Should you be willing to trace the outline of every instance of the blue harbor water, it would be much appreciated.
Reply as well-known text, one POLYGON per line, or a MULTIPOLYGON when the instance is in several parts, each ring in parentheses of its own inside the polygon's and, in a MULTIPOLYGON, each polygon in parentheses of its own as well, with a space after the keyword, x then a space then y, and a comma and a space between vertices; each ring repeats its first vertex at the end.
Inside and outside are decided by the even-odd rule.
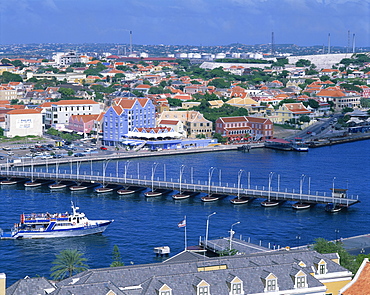
MULTIPOLYGON (((7 286, 26 276, 41 276, 50 277, 50 269, 56 254, 65 249, 77 249, 83 252, 88 259, 88 265, 92 268, 108 267, 112 261, 112 252, 114 244, 118 246, 125 264, 135 264, 161 262, 161 258, 156 258, 152 248, 159 246, 170 246, 172 255, 184 250, 184 229, 176 226, 186 215, 187 225, 188 245, 197 245, 201 236, 205 237, 206 219, 213 211, 218 213, 210 218, 209 239, 228 236, 231 225, 239 220, 241 222, 233 227, 236 232, 235 236, 265 246, 296 246, 312 243, 315 238, 321 237, 331 240, 341 237, 346 237, 369 233, 369 218, 370 208, 369 193, 370 141, 361 141, 345 144, 312 149, 307 153, 285 152, 273 150, 256 149, 246 153, 234 151, 136 159, 131 160, 129 164, 125 161, 108 161, 106 175, 123 176, 125 164, 127 168, 127 177, 150 179, 153 168, 153 163, 157 163, 154 178, 178 181, 181 165, 185 165, 183 177, 183 182, 208 183, 210 167, 214 167, 211 185, 237 186, 238 172, 242 168, 241 185, 268 189, 269 172, 274 172, 271 179, 271 190, 285 190, 299 192, 301 187, 303 193, 319 191, 331 195, 331 187, 348 189, 348 195, 358 195, 361 202, 341 212, 333 214, 325 213, 323 205, 318 205, 308 210, 296 211, 291 208, 291 203, 287 202, 280 207, 266 208, 260 206, 261 198, 247 205, 231 205, 229 197, 214 203, 202 203, 199 196, 186 200, 174 201, 170 195, 147 199, 141 194, 122 197, 115 194, 98 195, 93 192, 73 193, 67 190, 60 192, 51 192, 45 188, 26 190, 20 185, 1 189, 0 228, 8 230, 17 222, 21 213, 62 212, 70 211, 70 201, 75 202, 90 219, 111 219, 115 220, 102 235, 73 238, 33 240, 0 240, 0 272, 7 273, 7 286)), ((102 173, 103 163, 82 163, 79 174, 102 173)), ((60 166, 60 171, 70 173, 71 165, 60 166)), ((74 173, 77 168, 75 163, 72 167, 74 173)), ((49 165, 48 170, 52 171, 55 167, 49 165)), ((37 167, 37 171, 47 168, 37 167)))

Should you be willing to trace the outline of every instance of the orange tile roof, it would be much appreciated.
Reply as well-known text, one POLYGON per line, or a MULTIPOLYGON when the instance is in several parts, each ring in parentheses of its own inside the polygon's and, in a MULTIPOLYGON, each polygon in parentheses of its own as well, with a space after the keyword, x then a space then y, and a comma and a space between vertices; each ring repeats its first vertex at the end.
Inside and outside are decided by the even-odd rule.
POLYGON ((24 115, 31 114, 40 114, 40 111, 33 109, 21 109, 17 110, 12 110, 6 113, 9 114, 26 114, 24 115))
POLYGON ((338 90, 330 90, 324 89, 322 90, 316 94, 318 95, 316 96, 336 97, 344 97, 345 95, 342 91, 338 90))
POLYGON ((71 105, 92 104, 99 104, 98 102, 91 100, 62 100, 60 101, 52 103, 55 105, 71 105))
POLYGON ((367 262, 361 272, 356 281, 346 290, 341 294, 345 295, 370 295, 370 262, 367 262))

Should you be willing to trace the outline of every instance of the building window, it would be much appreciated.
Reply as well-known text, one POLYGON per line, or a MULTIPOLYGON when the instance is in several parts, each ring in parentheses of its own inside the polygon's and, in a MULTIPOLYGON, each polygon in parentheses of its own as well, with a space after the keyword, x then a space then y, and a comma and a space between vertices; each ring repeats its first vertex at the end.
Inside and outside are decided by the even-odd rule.
POLYGON ((271 279, 267 280, 267 291, 275 291, 276 289, 276 279, 271 279))
POLYGON ((169 290, 165 291, 162 291, 158 294, 161 295, 172 295, 172 292, 169 290))
POLYGON ((321 274, 325 274, 326 272, 326 266, 327 265, 323 264, 319 266, 319 273, 321 274))
POLYGON ((233 283, 232 285, 231 294, 236 294, 234 295, 242 294, 242 283, 233 283))
POLYGON ((198 294, 196 295, 209 295, 209 286, 203 286, 198 288, 198 294))
POLYGON ((296 278, 297 282, 297 288, 304 288, 306 285, 306 278, 305 276, 301 276, 296 278))

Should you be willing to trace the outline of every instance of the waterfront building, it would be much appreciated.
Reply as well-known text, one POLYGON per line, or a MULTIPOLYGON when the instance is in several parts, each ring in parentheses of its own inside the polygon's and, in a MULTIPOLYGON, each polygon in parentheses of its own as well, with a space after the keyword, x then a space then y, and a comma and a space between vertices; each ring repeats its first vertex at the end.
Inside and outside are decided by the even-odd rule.
POLYGON ((161 263, 123 266, 88 270, 66 279, 56 284, 52 284, 53 289, 40 278, 20 280, 7 289, 7 294, 20 294, 16 289, 22 287, 22 281, 27 280, 39 281, 39 285, 29 283, 28 294, 34 294, 45 286, 48 290, 47 294, 65 295, 70 294, 91 294, 92 289, 96 295, 114 294, 119 295, 149 294, 168 295, 200 295, 211 294, 226 295, 233 294, 237 295, 250 294, 314 294, 318 295, 333 294, 338 294, 338 291, 351 281, 352 272, 339 265, 339 255, 335 253, 329 254, 322 254, 309 250, 298 250, 290 251, 286 249, 272 252, 209 258, 192 252, 184 251, 161 263))
POLYGON ((134 130, 134 128, 151 128, 155 127, 155 108, 151 100, 147 98, 135 98, 131 99, 123 98, 118 98, 113 101, 113 105, 109 108, 104 116, 103 133, 103 141, 105 145, 113 146, 121 143, 125 136, 129 135, 129 132, 134 130))
POLYGON ((336 111, 340 111, 345 108, 360 108, 361 96, 354 93, 345 92, 341 90, 337 89, 324 89, 322 90, 315 95, 319 98, 320 98, 326 102, 332 101, 334 104, 334 110, 336 111))
POLYGON ((166 111, 161 113, 157 121, 166 120, 180 120, 184 125, 186 129, 187 137, 190 138, 196 138, 198 134, 198 136, 203 135, 208 138, 212 136, 213 129, 212 128, 212 122, 204 118, 202 114, 197 111, 166 111))
POLYGON ((69 118, 73 115, 93 115, 101 113, 101 107, 99 103, 95 101, 91 100, 63 100, 51 103, 51 107, 46 109, 45 123, 50 126, 53 125, 63 125, 65 126, 69 124, 69 118))
POLYGON ((5 114, 5 122, 4 135, 8 137, 21 136, 30 136, 28 135, 42 136, 43 132, 43 124, 41 110, 35 109, 17 109, 9 111, 5 114))
POLYGON ((162 120, 157 123, 158 127, 165 127, 173 129, 175 132, 179 133, 182 137, 186 137, 186 134, 185 129, 183 123, 179 120, 162 120))
POLYGON ((92 133, 90 132, 99 133, 103 130, 101 130, 102 123, 104 116, 105 112, 101 112, 103 113, 92 115, 74 115, 70 116, 69 123, 67 127, 70 130, 72 130, 78 133, 87 134, 92 133))
POLYGON ((295 120, 299 120, 301 116, 307 116, 311 117, 313 116, 312 112, 303 105, 303 103, 286 103, 281 105, 278 109, 273 112, 273 116, 272 119, 274 123, 278 123, 283 124, 293 119, 295 120))
POLYGON ((270 119, 264 118, 241 116, 237 117, 221 117, 216 120, 216 128, 215 132, 220 134, 225 137, 231 140, 238 138, 243 138, 251 136, 255 140, 262 140, 269 139, 273 137, 273 124, 270 119))

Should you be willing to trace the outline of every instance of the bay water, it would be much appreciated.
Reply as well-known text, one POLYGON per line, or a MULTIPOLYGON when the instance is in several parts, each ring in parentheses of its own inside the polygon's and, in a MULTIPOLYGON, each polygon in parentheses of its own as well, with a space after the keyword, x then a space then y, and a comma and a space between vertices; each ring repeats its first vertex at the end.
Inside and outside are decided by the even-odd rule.
MULTIPOLYGON (((229 201, 231 197, 212 203, 202 203, 199 196, 187 200, 175 201, 171 198, 171 194, 154 198, 145 198, 142 193, 123 197, 115 193, 99 195, 92 191, 73 193, 68 190, 53 193, 48 188, 26 189, 21 185, 0 188, 0 228, 7 231, 18 221, 21 213, 63 212, 70 211, 70 201, 76 203, 89 219, 115 219, 103 234, 82 237, 33 240, 0 240, 0 271, 7 274, 7 286, 26 276, 43 276, 50 278, 50 269, 56 254, 65 249, 77 249, 84 253, 90 268, 108 267, 112 261, 112 253, 114 245, 118 245, 124 264, 136 264, 161 262, 162 258, 156 257, 152 248, 160 246, 170 246, 172 255, 184 250, 184 228, 178 228, 177 224, 187 216, 187 245, 197 245, 200 238, 205 236, 207 216, 216 212, 209 220, 209 239, 229 236, 230 226, 239 221, 233 228, 236 237, 267 247, 279 247, 305 245, 313 242, 316 238, 321 237, 331 240, 341 237, 347 237, 369 233, 370 202, 369 198, 370 184, 369 178, 370 166, 370 140, 349 143, 312 149, 307 153, 290 152, 262 149, 254 149, 246 153, 235 151, 214 152, 172 156, 156 156, 138 159, 80 164, 80 174, 101 173, 106 165, 106 176, 123 176, 126 168, 127 177, 151 179, 152 171, 155 179, 178 181, 181 167, 184 164, 182 182, 207 184, 211 178, 211 185, 238 186, 238 172, 242 169, 240 181, 242 187, 268 188, 270 175, 272 190, 284 190, 315 194, 316 190, 331 196, 331 187, 348 189, 348 194, 358 196, 361 202, 341 212, 334 214, 325 213, 323 205, 317 205, 311 209, 300 211, 293 210, 289 201, 275 208, 265 208, 260 206, 261 198, 247 205, 232 205, 229 201)), ((59 166, 60 172, 76 172, 77 165, 64 164, 59 166)), ((45 171, 47 167, 36 167, 37 171, 45 171)), ((50 164, 47 171, 52 171, 56 167, 50 164)))

